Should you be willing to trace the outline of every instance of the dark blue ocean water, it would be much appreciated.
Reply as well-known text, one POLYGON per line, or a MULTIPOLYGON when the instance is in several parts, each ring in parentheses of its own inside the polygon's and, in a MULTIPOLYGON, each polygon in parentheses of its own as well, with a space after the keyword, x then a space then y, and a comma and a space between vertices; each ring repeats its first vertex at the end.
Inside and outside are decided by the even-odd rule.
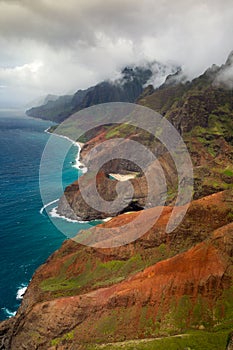
MULTIPOLYGON (((39 186, 39 169, 41 156, 49 135, 43 131, 53 123, 27 117, 20 111, 0 111, 0 236, 1 251, 0 256, 0 320, 13 315, 20 303, 19 294, 23 287, 27 286, 36 268, 44 262, 52 252, 59 248, 61 244, 66 238, 52 223, 46 213, 40 214, 40 210, 43 205, 40 195, 39 186)), ((65 160, 63 168, 63 181, 64 187, 76 180, 79 175, 78 170, 71 166, 78 153, 78 147, 72 146, 65 160)), ((60 154, 69 141, 57 136, 57 146, 54 151, 54 155, 50 161, 50 169, 56 169, 56 163, 59 159, 60 154)), ((46 185, 51 193, 51 200, 57 198, 60 194, 56 192, 56 173, 53 177, 49 177, 46 185)), ((86 224, 69 223, 59 218, 55 220, 62 220, 65 229, 77 231, 84 228, 86 224)))

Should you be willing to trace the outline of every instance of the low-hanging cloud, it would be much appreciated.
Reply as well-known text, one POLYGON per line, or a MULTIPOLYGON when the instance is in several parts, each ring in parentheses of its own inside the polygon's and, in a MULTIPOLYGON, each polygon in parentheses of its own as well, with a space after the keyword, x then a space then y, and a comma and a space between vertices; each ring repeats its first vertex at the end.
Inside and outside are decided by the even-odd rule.
POLYGON ((232 51, 228 58, 228 59, 225 65, 222 67, 221 68, 215 80, 215 84, 218 85, 222 85, 229 89, 233 90, 233 51, 232 51))
POLYGON ((0 70, 0 85, 5 87, 0 89, 0 104, 7 99, 8 95, 17 95, 18 101, 26 102, 30 98, 49 93, 61 94, 88 87, 104 79, 110 78, 126 64, 157 60, 169 64, 182 66, 189 78, 200 74, 213 63, 222 64, 228 54, 232 49, 232 36, 233 8, 231 0, 179 0, 175 2, 168 0, 112 0, 107 2, 103 0, 68 0, 64 1, 46 0, 31 1, 27 0, 0 0, 0 43, 1 47, 0 70))

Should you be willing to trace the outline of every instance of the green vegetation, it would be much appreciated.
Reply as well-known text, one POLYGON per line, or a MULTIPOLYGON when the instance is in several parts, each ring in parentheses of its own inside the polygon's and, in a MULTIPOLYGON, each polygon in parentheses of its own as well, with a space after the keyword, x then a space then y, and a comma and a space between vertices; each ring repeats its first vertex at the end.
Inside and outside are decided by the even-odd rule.
POLYGON ((117 311, 115 310, 113 310, 110 316, 108 316, 101 318, 101 323, 100 321, 97 325, 96 332, 101 336, 114 336, 114 335, 116 332, 117 319, 118 319, 117 311))
POLYGON ((207 302, 205 301, 199 296, 193 308, 192 315, 192 324, 195 326, 200 326, 200 322, 205 328, 208 328, 212 326, 213 324, 213 316, 209 307, 208 306, 207 302))
MULTIPOLYGON (((109 314, 100 316, 94 323, 86 323, 77 327, 75 332, 83 332, 82 327, 92 329, 94 344, 85 345, 87 350, 109 349, 119 349, 132 350, 136 349, 147 350, 165 349, 176 350, 185 350, 189 349, 194 350, 225 350, 227 342, 228 335, 232 329, 233 311, 233 287, 224 292, 214 307, 208 305, 208 303, 203 297, 199 296, 194 304, 188 295, 183 295, 177 302, 174 298, 168 313, 164 315, 164 309, 163 300, 161 300, 160 308, 155 321, 153 315, 153 306, 147 305, 143 306, 139 315, 137 307, 134 305, 125 307, 121 306, 111 310, 109 314), (130 334, 130 327, 135 333, 135 320, 138 319, 137 333, 134 340, 124 341, 124 329, 128 326, 128 334, 130 334), (103 344, 108 339, 109 344, 103 344), (116 341, 121 343, 110 343, 116 341)), ((75 341, 75 333, 73 331, 51 341, 51 345, 55 346, 70 340, 75 341)), ((113 263, 109 268, 116 269, 117 264, 113 263)))
POLYGON ((184 138, 186 142, 192 158, 196 163, 194 167, 194 171, 195 183, 194 181, 195 197, 197 198, 201 196, 232 188, 232 184, 233 170, 231 158, 232 148, 231 146, 232 142, 233 126, 232 113, 230 110, 229 104, 223 104, 210 113, 208 120, 208 124, 206 127, 198 126, 194 127, 190 132, 184 134, 184 138))
POLYGON ((228 329, 232 327, 233 321, 233 287, 230 288, 224 291, 221 297, 217 302, 214 311, 215 317, 217 321, 217 323, 215 327, 215 329, 220 331, 228 329))
POLYGON ((119 138, 123 138, 127 137, 131 134, 135 133, 136 131, 136 127, 127 123, 123 123, 125 124, 122 124, 115 126, 108 131, 105 137, 107 138, 105 139, 109 139, 117 137, 119 138))
POLYGON ((90 259, 86 262, 84 270, 77 276, 73 276, 69 278, 66 274, 67 269, 74 261, 76 257, 74 256, 67 262, 63 266, 58 276, 44 280, 40 286, 43 291, 58 292, 57 296, 66 295, 72 295, 85 287, 91 286, 96 288, 117 283, 121 281, 131 273, 137 272, 141 270, 145 267, 146 263, 147 262, 143 261, 140 255, 136 255, 126 261, 118 260, 113 260, 105 263, 99 262, 101 261, 95 262, 90 259), (58 293, 62 291, 62 294, 58 293))
POLYGON ((215 333, 203 331, 193 331, 192 333, 188 333, 183 335, 151 340, 152 339, 129 341, 121 342, 123 343, 100 345, 91 345, 87 346, 86 350, 97 350, 101 349, 108 350, 120 349, 129 350, 160 350, 164 349, 169 350, 225 350, 227 342, 228 332, 217 332, 215 333))
POLYGON ((178 333, 185 333, 195 329, 203 329, 210 332, 224 332, 229 333, 232 327, 233 315, 233 287, 224 291, 221 297, 219 298, 214 307, 208 303, 207 299, 199 295, 195 302, 187 295, 181 296, 176 302, 175 297, 171 303, 169 311, 165 313, 162 299, 155 320, 152 316, 153 312, 148 305, 142 308, 139 323, 139 329, 144 336, 147 337, 170 336, 178 333))
POLYGON ((224 171, 223 169, 223 174, 229 177, 233 177, 233 170, 229 169, 225 169, 224 171))
POLYGON ((43 280, 39 287, 44 291, 52 293, 54 297, 69 296, 77 294, 84 290, 103 287, 118 283, 120 282, 132 274, 134 274, 159 261, 170 257, 176 253, 169 249, 162 243, 160 246, 153 248, 153 253, 143 258, 139 253, 126 260, 111 260, 107 262, 102 262, 94 257, 92 256, 81 256, 81 252, 76 253, 66 260, 60 269, 57 276, 43 280), (79 269, 76 268, 75 276, 70 269, 72 268, 72 264, 75 264, 76 259, 83 262, 79 269))
POLYGON ((50 127, 47 131, 50 133, 52 133, 57 129, 58 125, 54 125, 50 127))
POLYGON ((61 337, 55 338, 51 340, 51 346, 56 346, 62 343, 63 342, 65 342, 70 341, 74 339, 74 331, 70 331, 72 332, 69 332, 65 334, 61 337))
POLYGON ((189 135, 198 137, 199 140, 204 143, 208 143, 210 141, 214 141, 216 140, 216 136, 221 136, 228 140, 229 136, 233 134, 233 124, 231 114, 232 112, 228 111, 224 114, 221 105, 220 107, 209 115, 208 120, 208 126, 206 127, 197 126, 193 128, 189 135))

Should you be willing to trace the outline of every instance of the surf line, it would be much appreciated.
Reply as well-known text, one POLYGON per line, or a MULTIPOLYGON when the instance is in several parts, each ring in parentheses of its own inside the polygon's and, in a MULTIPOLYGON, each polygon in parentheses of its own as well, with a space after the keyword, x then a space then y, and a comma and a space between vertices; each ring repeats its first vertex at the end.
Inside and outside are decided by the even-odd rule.
POLYGON ((46 204, 40 209, 40 214, 43 214, 43 212, 46 208, 55 203, 59 201, 59 198, 46 204))

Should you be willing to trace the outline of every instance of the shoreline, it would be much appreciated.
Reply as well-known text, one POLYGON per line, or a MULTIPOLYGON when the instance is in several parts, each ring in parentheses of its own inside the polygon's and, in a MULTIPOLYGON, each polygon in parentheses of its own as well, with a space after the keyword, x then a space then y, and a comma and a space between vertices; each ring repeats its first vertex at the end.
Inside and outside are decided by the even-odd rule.
POLYGON ((44 205, 40 210, 40 214, 44 214, 43 213, 46 208, 59 201, 59 197, 58 199, 52 201, 44 205))
POLYGON ((84 143, 78 142, 73 140, 67 136, 59 134, 58 134, 55 132, 49 132, 49 129, 52 127, 48 127, 48 128, 44 130, 44 132, 49 134, 58 136, 64 138, 68 140, 73 144, 78 146, 79 148, 80 146, 80 151, 84 145, 84 143))
POLYGON ((80 162, 80 153, 84 145, 84 143, 78 142, 73 140, 67 136, 55 133, 49 132, 50 127, 48 127, 48 128, 44 130, 44 132, 50 134, 50 135, 54 135, 65 139, 72 143, 75 146, 79 148, 77 155, 75 159, 75 163, 71 165, 75 168, 78 170, 82 171, 82 173, 86 173, 88 169, 87 168, 84 164, 80 162))
POLYGON ((101 221, 106 222, 112 219, 111 217, 101 220, 102 219, 86 220, 79 220, 71 219, 63 215, 57 213, 57 206, 53 208, 52 208, 49 213, 52 218, 55 218, 64 220, 70 223, 87 224, 92 222, 101 221))
POLYGON ((80 221, 82 220, 78 221, 80 220, 71 219, 63 215, 59 215, 61 214, 57 213, 57 209, 58 207, 57 206, 53 208, 49 211, 49 215, 53 218, 62 219, 70 223, 86 223, 89 221, 84 222, 86 221, 80 221))
MULTIPOLYGON (((53 133, 49 132, 50 127, 44 130, 44 132, 53 135, 54 135, 65 139, 72 143, 72 145, 73 145, 78 148, 78 152, 75 159, 74 164, 72 161, 72 167, 75 168, 83 173, 87 172, 87 168, 80 162, 80 153, 84 143, 79 142, 75 142, 75 141, 66 136, 55 133, 53 133)), ((60 199, 61 198, 57 198, 57 199, 43 205, 44 206, 40 209, 40 213, 42 216, 45 209, 47 213, 47 214, 53 218, 58 218, 66 221, 70 223, 86 223, 90 221, 75 220, 68 218, 70 217, 63 216, 57 213, 57 206, 54 207, 47 212, 46 208, 48 208, 53 204, 57 203, 60 199)))

